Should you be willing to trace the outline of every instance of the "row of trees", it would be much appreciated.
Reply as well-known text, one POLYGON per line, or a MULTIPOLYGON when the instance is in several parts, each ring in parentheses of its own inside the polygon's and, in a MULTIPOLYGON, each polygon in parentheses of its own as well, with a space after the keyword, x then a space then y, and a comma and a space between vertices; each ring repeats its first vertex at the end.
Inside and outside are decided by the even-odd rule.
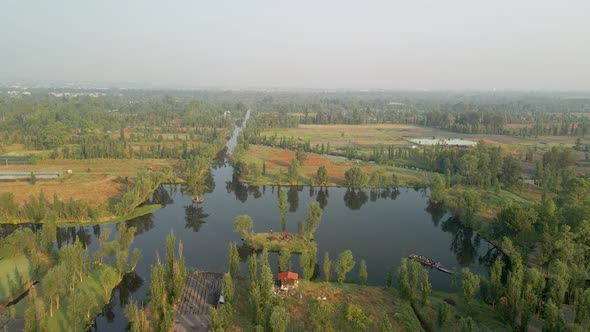
POLYGON ((166 238, 165 261, 162 265, 158 255, 157 263, 151 267, 151 277, 152 281, 150 286, 151 298, 149 305, 149 309, 136 303, 132 303, 126 306, 125 311, 127 317, 131 323, 131 331, 166 331, 171 329, 174 323, 175 312, 174 308, 180 302, 184 287, 185 281, 188 274, 188 270, 185 264, 182 241, 179 241, 176 249, 176 237, 172 231, 166 238))
MULTIPOLYGON (((139 249, 134 249, 129 263, 129 249, 134 239, 135 227, 126 228, 125 224, 119 224, 117 228, 119 236, 111 242, 107 242, 110 234, 109 229, 105 229, 101 234, 99 247, 92 260, 87 249, 77 238, 73 244, 64 247, 54 256, 53 251, 53 245, 55 241, 55 228, 53 223, 47 223, 43 228, 37 240, 45 254, 52 253, 46 257, 50 260, 56 259, 41 281, 42 293, 38 293, 35 289, 31 290, 28 307, 25 313, 25 330, 29 331, 46 330, 52 325, 51 321, 54 315, 54 310, 60 310, 69 322, 74 330, 86 325, 110 299, 112 290, 121 280, 124 274, 135 268, 141 256, 139 249), (103 294, 90 293, 86 287, 78 286, 95 277, 98 275, 98 283, 102 286, 103 294), (113 264, 105 264, 103 258, 111 260, 113 264), (67 307, 63 309, 63 303, 67 303, 67 307)), ((17 231, 14 235, 22 239, 21 235, 17 231)))

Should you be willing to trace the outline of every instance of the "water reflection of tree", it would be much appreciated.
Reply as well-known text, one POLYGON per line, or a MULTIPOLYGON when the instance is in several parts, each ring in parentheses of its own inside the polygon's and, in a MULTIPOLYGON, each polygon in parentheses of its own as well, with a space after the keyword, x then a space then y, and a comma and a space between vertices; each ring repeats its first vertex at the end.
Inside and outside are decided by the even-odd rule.
POLYGON ((322 209, 323 209, 327 206, 328 202, 329 195, 328 190, 327 188, 319 188, 319 191, 318 189, 316 200, 319 204, 322 209))
POLYGON ((429 201, 428 205, 425 210, 430 214, 434 225, 437 227, 444 216, 446 212, 443 204, 435 204, 429 201))
POLYGON ((506 272, 511 269, 511 264, 509 259, 499 248, 492 244, 486 241, 487 245, 487 249, 485 254, 479 257, 479 263, 487 267, 490 268, 498 257, 504 261, 506 267, 508 268, 503 271, 506 272))
POLYGON ((143 280, 134 270, 132 272, 125 274, 121 282, 115 289, 119 295, 119 303, 120 307, 126 306, 129 302, 131 295, 137 291, 143 284, 143 280))
POLYGON ((145 215, 131 219, 127 221, 126 222, 126 226, 129 227, 135 227, 136 229, 136 235, 138 235, 146 232, 150 230, 154 227, 153 215, 151 214, 147 214, 149 215, 145 215))
POLYGON ((376 202, 378 198, 379 199, 385 199, 390 198, 393 200, 395 200, 399 194, 398 190, 394 190, 387 188, 385 189, 371 189, 369 193, 370 201, 372 202, 376 202))
POLYGON ((245 262, 247 261, 250 256, 250 255, 255 254, 255 250, 254 250, 250 247, 246 246, 242 243, 241 245, 237 246, 238 253, 240 258, 240 261, 245 262))
POLYGON ((214 170, 219 168, 227 165, 226 161, 227 153, 227 146, 226 146, 221 150, 219 151, 211 162, 211 166, 214 170))
POLYGON ((228 193, 234 192, 236 199, 244 203, 246 202, 250 195, 256 199, 262 197, 261 187, 253 185, 249 185, 241 183, 235 179, 231 181, 226 182, 226 189, 228 193))
POLYGON ((199 231, 201 226, 205 223, 205 220, 209 215, 205 213, 202 206, 197 206, 193 204, 188 204, 190 205, 184 206, 185 212, 185 228, 191 228, 195 233, 199 231))
POLYGON ((65 245, 72 244, 77 239, 79 239, 83 246, 86 247, 90 244, 92 240, 92 236, 87 228, 81 226, 79 227, 58 227, 56 231, 56 240, 58 249, 65 245))
POLYGON ((478 254, 478 249, 481 239, 478 235, 474 237, 474 231, 470 228, 463 226, 458 218, 454 217, 450 217, 442 223, 441 229, 452 234, 453 238, 450 249, 452 250, 456 257, 458 262, 463 266, 467 266, 474 262, 478 254))
POLYGON ((292 212, 296 212, 298 208, 299 204, 299 191, 303 189, 301 188, 303 187, 291 186, 287 192, 287 201, 289 205, 289 211, 292 212))
POLYGON ((345 206, 352 210, 358 210, 367 202, 369 198, 367 194, 362 190, 348 189, 344 195, 344 198, 345 206))
POLYGON ((164 207, 169 204, 172 204, 173 202, 169 192, 163 186, 159 186, 154 192, 150 198, 146 201, 146 204, 159 204, 163 206, 161 207, 164 207))

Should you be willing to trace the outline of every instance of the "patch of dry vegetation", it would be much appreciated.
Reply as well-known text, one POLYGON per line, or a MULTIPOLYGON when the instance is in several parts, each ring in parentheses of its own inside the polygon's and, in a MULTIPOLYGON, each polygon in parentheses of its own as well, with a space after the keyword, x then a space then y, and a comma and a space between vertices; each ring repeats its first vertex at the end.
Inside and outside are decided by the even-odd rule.
POLYGON ((125 191, 126 187, 125 178, 129 179, 135 176, 140 169, 150 168, 155 170, 167 166, 173 165, 176 161, 163 159, 101 159, 79 160, 59 160, 45 159, 34 165, 20 165, 0 166, 0 171, 17 171, 22 172, 45 171, 61 171, 65 173, 59 178, 48 180, 37 180, 34 185, 26 181, 19 181, 3 182, 0 188, 0 194, 7 192, 12 192, 17 203, 21 205, 28 201, 31 195, 38 197, 40 192, 44 192, 46 198, 51 199, 55 192, 60 200, 67 201, 71 198, 75 200, 86 200, 93 208, 106 203, 112 198, 121 196, 125 191), (72 174, 67 174, 66 170, 72 170, 72 174))

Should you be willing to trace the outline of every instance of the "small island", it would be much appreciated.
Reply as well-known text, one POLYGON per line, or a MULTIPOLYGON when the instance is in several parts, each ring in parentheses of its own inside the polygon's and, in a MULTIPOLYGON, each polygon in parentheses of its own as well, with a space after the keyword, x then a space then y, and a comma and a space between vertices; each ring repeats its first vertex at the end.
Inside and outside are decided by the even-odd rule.
MULTIPOLYGON (((245 245, 257 251, 266 250, 270 252, 276 252, 287 251, 291 253, 301 254, 305 252, 316 252, 317 248, 313 236, 321 221, 322 214, 322 210, 318 202, 314 202, 309 205, 308 212, 306 219, 298 222, 298 234, 286 232, 282 221, 282 232, 276 232, 254 233, 252 229, 253 227, 253 221, 251 217, 247 215, 241 215, 237 216, 234 222, 234 231, 242 233, 242 238, 245 245)), ((281 219, 285 218, 281 212, 281 219)))

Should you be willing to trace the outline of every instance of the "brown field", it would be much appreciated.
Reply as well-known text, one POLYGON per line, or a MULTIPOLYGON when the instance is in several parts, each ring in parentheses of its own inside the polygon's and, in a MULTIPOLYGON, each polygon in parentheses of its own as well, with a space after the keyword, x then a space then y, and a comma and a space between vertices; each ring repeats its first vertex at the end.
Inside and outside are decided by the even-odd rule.
POLYGON ((0 166, 0 171, 63 171, 64 175, 60 179, 44 180, 37 180, 34 185, 26 181, 0 182, 0 193, 9 192, 13 193, 18 204, 22 204, 29 200, 30 195, 38 196, 42 189, 46 198, 51 200, 55 192, 61 200, 78 199, 86 200, 93 206, 98 206, 107 202, 111 198, 121 196, 125 189, 124 181, 118 181, 119 178, 134 177, 138 171, 147 167, 155 169, 172 164, 173 160, 151 159, 140 160, 136 159, 127 160, 101 159, 94 159, 90 160, 44 160, 35 165, 0 166), (74 174, 65 174, 68 169, 72 170, 74 174))
MULTIPOLYGON (((482 141, 494 145, 505 145, 509 144, 516 145, 532 146, 538 144, 565 144, 574 145, 577 138, 570 136, 543 136, 527 138, 515 137, 503 135, 469 134, 456 133, 443 130, 412 125, 394 124, 375 124, 373 125, 301 125, 297 128, 279 128, 266 130, 263 134, 270 136, 274 135, 299 138, 304 141, 310 141, 311 145, 320 144, 329 142, 332 147, 344 146, 350 144, 359 146, 366 145, 378 145, 382 144, 407 145, 406 138, 458 138, 475 141, 482 141)), ((590 138, 584 138, 581 143, 590 144, 590 138)), ((520 124, 510 124, 506 126, 520 127, 520 124)))
MULTIPOLYGON (((328 170, 329 179, 327 184, 330 186, 344 185, 344 173, 353 166, 360 166, 368 175, 379 169, 387 174, 395 173, 399 179, 400 185, 410 185, 423 184, 427 183, 431 174, 428 172, 418 171, 402 168, 366 163, 359 163, 341 158, 308 153, 304 163, 301 169, 301 184, 308 184, 310 179, 316 176, 317 169, 321 166, 325 166, 328 170)), ((286 175, 292 159, 295 158, 295 151, 256 145, 251 145, 248 151, 243 155, 243 160, 248 163, 256 163, 261 169, 263 161, 266 166, 266 176, 262 175, 256 182, 258 184, 286 184, 286 175)))
MULTIPOLYGON (((276 299, 278 304, 285 307, 289 313, 291 331, 313 330, 312 313, 313 304, 320 298, 326 298, 326 302, 331 304, 333 311, 328 316, 332 328, 325 331, 357 331, 355 327, 344 318, 344 310, 348 303, 353 303, 361 307, 364 313, 371 318, 371 323, 367 325, 368 330, 380 330, 381 321, 387 314, 392 325, 396 331, 413 331, 420 330, 420 324, 408 303, 400 299, 395 290, 382 287, 372 287, 353 284, 342 284, 318 282, 310 282, 306 280, 300 280, 298 289, 287 292, 277 292, 276 299)), ((239 331, 253 331, 250 308, 247 304, 249 296, 245 280, 240 280, 237 285, 235 305, 236 313, 232 330, 239 331)))

